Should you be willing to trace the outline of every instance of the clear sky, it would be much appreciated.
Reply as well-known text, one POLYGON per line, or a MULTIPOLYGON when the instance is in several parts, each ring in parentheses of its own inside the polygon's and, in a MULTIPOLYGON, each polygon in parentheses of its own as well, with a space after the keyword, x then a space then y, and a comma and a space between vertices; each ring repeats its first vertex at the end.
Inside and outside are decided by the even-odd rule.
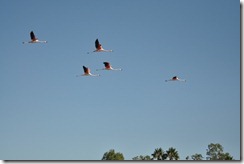
POLYGON ((240 159, 240 1, 236 0, 120 0, 74 0, 70 1, 46 0, 39 1, 25 0, 12 0, 0 2, 1 35, 0 40, 0 72, 1 76, 0 89, 0 159, 9 160, 33 159, 38 160, 100 160, 105 152, 111 149, 123 153, 125 159, 129 160, 138 155, 151 155, 155 149, 161 147, 164 151, 173 146, 179 153, 180 159, 184 160, 186 156, 201 153, 205 159, 207 146, 211 143, 220 143, 224 148, 224 152, 228 152, 236 159, 240 159), (48 44, 22 44, 23 41, 30 41, 29 34, 32 29, 40 40, 47 40, 48 44), (105 49, 111 49, 115 52, 86 54, 95 49, 94 43, 97 37, 105 49), (75 77, 83 72, 83 65, 89 67, 94 74, 100 73, 101 77, 75 77), (123 68, 123 71, 95 71, 103 66, 104 60, 110 62, 114 68, 123 68), (164 82, 175 75, 187 80, 187 82, 164 82))

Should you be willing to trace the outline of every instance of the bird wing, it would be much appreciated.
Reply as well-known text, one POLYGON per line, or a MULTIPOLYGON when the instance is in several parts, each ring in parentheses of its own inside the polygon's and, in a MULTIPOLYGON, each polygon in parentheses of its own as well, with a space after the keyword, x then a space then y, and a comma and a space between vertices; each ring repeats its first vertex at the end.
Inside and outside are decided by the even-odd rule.
POLYGON ((109 62, 104 62, 102 63, 106 66, 105 67, 109 69, 111 67, 109 62))
POLYGON ((30 33, 31 40, 35 41, 37 38, 35 36, 34 32, 32 30, 30 33))
POLYGON ((84 66, 83 65, 83 69, 85 74, 89 74, 89 68, 88 68, 84 66))
POLYGON ((101 49, 101 45, 98 40, 99 39, 96 39, 95 44, 96 49, 101 49))

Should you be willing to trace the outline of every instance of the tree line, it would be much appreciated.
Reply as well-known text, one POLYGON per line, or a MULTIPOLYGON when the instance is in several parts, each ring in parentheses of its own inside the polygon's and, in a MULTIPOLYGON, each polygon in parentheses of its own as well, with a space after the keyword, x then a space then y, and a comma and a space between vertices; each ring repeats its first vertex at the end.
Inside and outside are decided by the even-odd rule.
MULTIPOLYGON (((161 148, 156 148, 152 154, 150 155, 142 155, 136 156, 129 160, 234 160, 232 156, 227 152, 225 153, 222 145, 218 143, 211 143, 208 146, 207 150, 206 148, 206 155, 205 159, 201 154, 196 153, 190 156, 185 157, 184 159, 180 159, 179 153, 178 152, 175 148, 171 147, 167 150, 165 151, 161 148)), ((125 160, 123 154, 124 153, 117 152, 116 153, 114 149, 112 149, 107 152, 105 152, 102 158, 102 160, 125 160)))

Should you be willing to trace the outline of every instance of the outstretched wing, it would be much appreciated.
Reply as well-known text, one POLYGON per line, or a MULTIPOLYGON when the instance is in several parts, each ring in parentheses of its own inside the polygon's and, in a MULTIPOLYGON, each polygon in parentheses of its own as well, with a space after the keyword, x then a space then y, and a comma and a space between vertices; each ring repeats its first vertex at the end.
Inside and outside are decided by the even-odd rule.
POLYGON ((95 42, 95 47, 98 48, 100 44, 97 38, 95 42))
POLYGON ((85 74, 89 74, 89 68, 88 68, 84 66, 83 65, 83 69, 85 74))
POLYGON ((101 49, 101 45, 98 40, 99 39, 96 39, 95 44, 96 49, 101 49))
POLYGON ((110 63, 108 62, 103 62, 103 63, 107 69, 111 68, 110 63))
POLYGON ((36 40, 38 39, 36 38, 34 32, 32 30, 30 33, 31 40, 35 41, 36 40))

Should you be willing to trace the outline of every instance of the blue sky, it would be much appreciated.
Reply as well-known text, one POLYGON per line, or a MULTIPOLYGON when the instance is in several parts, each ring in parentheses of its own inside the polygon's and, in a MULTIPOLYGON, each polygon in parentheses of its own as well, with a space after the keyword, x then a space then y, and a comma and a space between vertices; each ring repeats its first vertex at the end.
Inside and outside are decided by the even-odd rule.
POLYGON ((110 0, 34 1, 27 0, 21 1, 14 0, 10 1, 0 1, 1 36, 0 41, 0 72, 1 76, 0 95, 0 159, 19 160, 23 159, 50 160, 100 160, 105 152, 112 148, 123 153, 125 158, 129 160, 138 155, 151 155, 155 149, 161 147, 165 151, 170 147, 176 148, 182 160, 187 156, 199 153, 206 157, 207 145, 211 143, 219 143, 236 159, 240 159, 240 2, 236 0, 156 0, 152 1, 146 0, 126 0, 120 1, 110 0), (29 33, 32 29, 40 40, 47 40, 48 44, 21 44, 29 39, 29 33), (95 49, 94 44, 97 37, 105 49, 111 49, 115 52, 86 54, 95 49), (83 72, 82 65, 89 67, 92 73, 100 73, 101 77, 75 77, 83 72), (123 71, 95 71, 103 66, 104 61, 110 62, 114 68, 123 68, 123 71), (185 83, 164 81, 176 75, 188 81, 185 83))

